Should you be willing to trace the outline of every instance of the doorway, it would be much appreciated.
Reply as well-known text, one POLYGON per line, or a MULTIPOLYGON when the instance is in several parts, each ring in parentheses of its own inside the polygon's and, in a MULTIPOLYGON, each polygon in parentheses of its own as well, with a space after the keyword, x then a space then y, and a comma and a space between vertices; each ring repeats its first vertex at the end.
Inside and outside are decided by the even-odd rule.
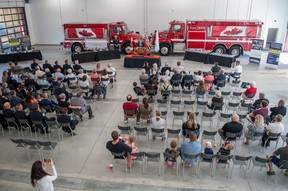
POLYGON ((268 31, 266 42, 266 46, 265 48, 269 49, 271 42, 276 42, 278 32, 278 28, 269 28, 268 31))

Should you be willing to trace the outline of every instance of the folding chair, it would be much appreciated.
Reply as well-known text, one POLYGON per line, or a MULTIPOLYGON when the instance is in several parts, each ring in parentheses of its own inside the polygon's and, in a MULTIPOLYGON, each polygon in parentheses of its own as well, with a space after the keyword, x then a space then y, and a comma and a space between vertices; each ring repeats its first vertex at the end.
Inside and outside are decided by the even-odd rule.
POLYGON ((158 106, 159 110, 161 107, 166 108, 167 108, 167 100, 163 99, 157 99, 158 106))
MULTIPOLYGON (((32 120, 33 125, 34 123, 35 132, 35 136, 37 139, 37 134, 36 129, 39 128, 40 128, 41 131, 44 131, 45 136, 47 139, 47 136, 45 128, 42 120, 40 121, 36 121, 32 120)), ((50 134, 49 135, 50 137, 50 134)))
POLYGON ((232 114, 230 113, 220 113, 220 117, 218 119, 218 127, 220 127, 221 122, 227 123, 228 122, 231 120, 232 114))
POLYGON ((192 80, 184 80, 184 87, 183 85, 184 89, 186 87, 190 88, 189 87, 191 88, 192 86, 192 80))
POLYGON ((273 133, 269 132, 267 133, 268 137, 265 141, 263 148, 262 153, 264 153, 265 148, 268 141, 269 140, 271 141, 269 142, 274 141, 276 142, 275 149, 276 151, 277 147, 281 133, 273 133))
MULTIPOLYGON (((173 89, 176 87, 178 87, 179 89, 180 85, 180 80, 171 80, 171 84, 173 89)), ((180 89, 179 92, 180 94, 180 89)))
POLYGON ((251 143, 249 145, 249 153, 251 153, 251 150, 252 144, 254 141, 258 141, 258 145, 260 145, 262 137, 264 132, 255 132, 253 137, 251 141, 250 139, 251 143))
POLYGON ((118 125, 118 129, 120 130, 120 134, 121 136, 127 134, 127 135, 131 135, 132 131, 131 126, 122 126, 118 125))
POLYGON ((226 132, 226 137, 223 139, 221 136, 220 143, 221 146, 222 142, 222 138, 224 141, 224 142, 228 141, 233 142, 235 142, 234 149, 235 154, 237 152, 236 150, 237 142, 237 138, 241 136, 242 135, 242 131, 238 133, 234 133, 226 132))
POLYGON ((140 79, 140 84, 145 86, 146 85, 148 84, 149 80, 150 79, 144 79, 146 80, 140 79))
POLYGON ((38 143, 37 141, 29 140, 24 140, 22 141, 26 144, 24 145, 27 145, 27 149, 29 158, 30 161, 30 150, 34 150, 38 151, 40 161, 42 160, 41 147, 38 143))
POLYGON ((179 143, 179 134, 181 131, 181 129, 167 129, 167 142, 166 147, 168 147, 169 143, 168 139, 171 138, 176 138, 178 143, 179 143))
POLYGON ((192 112, 194 110, 193 107, 195 104, 195 100, 190 101, 186 100, 184 100, 184 108, 187 108, 189 110, 190 108, 192 112))
POLYGON ((184 120, 184 116, 185 112, 183 111, 173 111, 173 126, 176 119, 177 120, 181 120, 183 124, 184 120))
POLYGON ((284 146, 284 144, 287 143, 288 139, 288 137, 286 135, 282 135, 280 136, 283 142, 282 145, 283 148, 284 146))
MULTIPOLYGON (((145 152, 139 152, 137 153, 132 153, 130 154, 132 158, 133 157, 138 157, 134 159, 133 160, 133 161, 141 161, 142 163, 142 174, 144 174, 145 162, 145 152)), ((132 166, 131 165, 130 172, 131 173, 132 166)), ((134 162, 131 164, 133 165, 134 162)))
POLYGON ((243 93, 241 92, 232 92, 232 95, 230 96, 232 100, 236 100, 237 101, 241 100, 242 96, 243 93))
POLYGON ((146 161, 146 171, 147 173, 148 163, 149 162, 154 162, 158 163, 158 176, 160 176, 160 168, 161 164, 160 153, 151 152, 147 152, 145 153, 146 161))
MULTIPOLYGON (((33 136, 32 133, 32 128, 29 124, 28 120, 26 119, 17 119, 20 124, 21 131, 22 137, 23 135, 23 129, 28 129, 28 130, 32 139, 33 136)), ((36 131, 35 129, 35 133, 36 135, 36 131)))
POLYGON ((222 97, 225 99, 224 103, 226 100, 226 103, 229 99, 231 92, 229 91, 221 91, 222 97))
POLYGON ((138 136, 138 140, 139 140, 139 136, 143 136, 147 137, 147 141, 149 141, 149 132, 147 127, 134 127, 134 130, 135 136, 138 136))
POLYGON ((202 146, 205 138, 207 141, 207 139, 212 141, 212 144, 215 145, 215 137, 217 133, 217 131, 209 131, 203 130, 202 134, 201 143, 202 146))
POLYGON ((172 111, 172 108, 177 108, 179 110, 180 109, 181 101, 182 100, 170 100, 170 108, 172 111))
POLYGON ((288 170, 288 160, 283 160, 282 163, 277 170, 274 180, 274 184, 276 181, 276 180, 280 173, 279 172, 279 171, 283 172, 281 171, 285 169, 288 170))
POLYGON ((267 175, 268 168, 267 164, 269 160, 270 159, 262 158, 261 158, 257 156, 253 157, 252 158, 252 165, 249 178, 250 180, 251 178, 254 167, 261 167, 260 170, 261 172, 262 168, 266 168, 266 170, 264 174, 265 174, 265 181, 266 183, 267 175))
POLYGON ((5 117, 5 119, 8 125, 8 130, 9 136, 11 134, 10 129, 11 128, 16 128, 18 132, 18 136, 20 136, 20 128, 18 126, 14 117, 8 118, 5 117), (15 125, 16 126, 11 126, 11 124, 15 125))
MULTIPOLYGON (((54 120, 48 119, 50 120, 45 120, 46 123, 49 129, 50 130, 54 129, 58 131, 57 132, 59 140, 60 142, 61 138, 62 130, 61 130, 57 121, 56 118, 54 120)), ((49 140, 50 138, 50 133, 49 135, 49 140)), ((63 139, 63 136, 62 137, 63 139)))
POLYGON ((30 156, 28 152, 28 147, 22 139, 14 139, 10 138, 11 141, 16 144, 16 148, 14 149, 18 148, 22 148, 27 152, 27 156, 28 160, 30 160, 30 156))
POLYGON ((213 119, 214 113, 212 112, 205 112, 205 110, 202 114, 201 121, 201 127, 203 127, 203 122, 207 121, 207 123, 208 121, 211 127, 212 130, 213 126, 213 119))
POLYGON ((139 104, 139 98, 134 98, 131 100, 134 104, 135 103, 139 104))
POLYGON ((160 111, 161 113, 161 118, 167 120, 167 111, 160 111))
POLYGON ((191 90, 183 90, 182 93, 182 98, 185 98, 186 97, 190 99, 191 101, 192 96, 192 92, 194 91, 191 90))
POLYGON ((125 154, 126 156, 126 152, 118 153, 111 152, 111 153, 113 156, 113 165, 112 172, 114 172, 115 164, 116 164, 118 160, 124 160, 125 162, 125 169, 127 174, 128 163, 125 154))
MULTIPOLYGON (((154 142, 158 136, 159 137, 162 139, 162 143, 164 141, 165 137, 164 128, 160 129, 151 128, 152 140, 154 142)), ((163 146, 164 148, 165 145, 165 141, 163 146)), ((151 147, 152 149, 152 145, 151 143, 151 147)))
POLYGON ((225 166, 228 165, 227 178, 229 178, 229 173, 230 163, 227 161, 230 161, 233 156, 231 155, 222 155, 216 154, 215 157, 214 173, 214 177, 215 175, 218 164, 224 164, 225 166))
MULTIPOLYGON (((163 152, 164 159, 166 159, 167 157, 168 160, 164 162, 173 162, 176 163, 176 174, 178 177, 178 164, 177 160, 178 156, 178 153, 175 153, 171 154, 163 152), (176 159, 175 161, 172 159, 176 159)), ((165 163, 164 164, 163 173, 165 176, 165 169, 168 167, 165 167, 165 163)))
POLYGON ((238 109, 238 107, 240 103, 239 102, 235 103, 237 102, 228 102, 228 105, 226 107, 226 111, 228 114, 230 110, 231 111, 232 110, 234 114, 238 109))
POLYGON ((151 123, 151 111, 147 111, 146 109, 146 111, 140 110, 139 112, 140 118, 142 121, 142 123, 144 119, 145 120, 148 122, 149 120, 151 123))
POLYGON ((211 99, 215 96, 216 92, 214 91, 209 90, 206 96, 208 99, 211 99))
POLYGON ((181 98, 181 94, 180 90, 178 90, 172 89, 171 92, 171 97, 178 97, 180 99, 181 98))
POLYGON ((205 163, 210 163, 211 172, 211 176, 213 176, 214 163, 214 159, 215 155, 211 154, 213 155, 203 154, 205 153, 200 153, 198 167, 198 172, 200 172, 200 164, 204 162, 205 163))
MULTIPOLYGON (((37 142, 39 146, 40 144, 42 152, 42 156, 43 160, 45 158, 44 155, 43 151, 52 151, 53 155, 53 158, 55 162, 56 160, 55 149, 58 144, 57 142, 45 141, 46 142, 38 141, 37 142)), ((58 145, 59 150, 60 152, 60 149, 58 145)))
POLYGON ((128 123, 128 119, 131 118, 137 119, 137 111, 135 110, 124 110, 125 119, 126 121, 126 118, 128 123))
POLYGON ((196 107, 197 105, 196 110, 199 111, 197 110, 201 109, 207 110, 207 107, 208 101, 205 101, 197 100, 197 104, 196 107))
MULTIPOLYGON (((181 153, 181 158, 183 162, 187 164, 187 163, 190 164, 189 162, 192 160, 196 160, 196 174, 198 177, 198 171, 199 161, 198 159, 200 155, 200 153, 195 155, 185 154, 187 153, 181 153)), ((185 173, 185 165, 183 165, 182 172, 183 177, 185 173)), ((192 176, 192 169, 194 168, 191 168, 190 176, 191 174, 192 176)))
POLYGON ((234 155, 232 158, 233 163, 232 166, 230 174, 230 178, 232 178, 233 168, 234 170, 234 165, 240 165, 240 169, 242 166, 246 166, 245 171, 244 179, 245 177, 246 179, 247 175, 248 167, 250 166, 250 162, 251 156, 244 156, 234 155))
MULTIPOLYGON (((74 132, 73 130, 72 130, 70 125, 72 124, 69 123, 59 123, 59 127, 60 126, 62 130, 65 129, 66 126, 68 128, 70 132, 72 137, 72 142, 73 140, 74 134, 73 136, 74 132)), ((61 133, 62 135, 62 141, 63 139, 63 132, 61 133)))

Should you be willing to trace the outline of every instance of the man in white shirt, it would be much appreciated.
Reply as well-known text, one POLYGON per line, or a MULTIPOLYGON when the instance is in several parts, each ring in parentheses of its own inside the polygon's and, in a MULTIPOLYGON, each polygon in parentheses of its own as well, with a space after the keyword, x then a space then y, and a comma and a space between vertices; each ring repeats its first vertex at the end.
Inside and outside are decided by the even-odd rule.
POLYGON ((177 65, 173 70, 173 72, 176 72, 176 70, 179 70, 181 73, 185 70, 180 61, 177 61, 177 65))
MULTIPOLYGON (((240 61, 237 61, 231 64, 231 76, 236 79, 239 79, 241 77, 242 71, 242 66, 240 65, 240 61)), ((229 75, 228 82, 229 84, 230 78, 230 77, 229 75)))
POLYGON ((268 135, 269 131, 271 133, 279 134, 283 132, 284 130, 284 126, 281 121, 282 121, 283 117, 281 114, 277 114, 274 119, 275 120, 274 122, 269 124, 266 128, 266 130, 262 137, 262 141, 261 146, 264 146, 265 141, 267 140, 266 146, 269 146, 270 144, 270 140, 268 138, 269 136, 268 135))

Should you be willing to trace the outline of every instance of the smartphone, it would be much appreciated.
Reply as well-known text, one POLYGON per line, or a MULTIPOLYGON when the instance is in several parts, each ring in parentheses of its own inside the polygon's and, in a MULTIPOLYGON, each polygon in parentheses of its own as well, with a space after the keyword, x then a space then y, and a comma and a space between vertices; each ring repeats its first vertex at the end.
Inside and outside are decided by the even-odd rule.
POLYGON ((45 158, 44 161, 45 162, 50 162, 50 159, 45 158))

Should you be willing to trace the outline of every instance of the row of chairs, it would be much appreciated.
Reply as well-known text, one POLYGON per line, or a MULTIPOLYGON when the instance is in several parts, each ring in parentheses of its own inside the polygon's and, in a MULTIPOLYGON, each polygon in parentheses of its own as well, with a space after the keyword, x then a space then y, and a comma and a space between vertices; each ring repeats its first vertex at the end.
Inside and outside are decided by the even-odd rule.
MULTIPOLYGON (((191 155, 182 153, 182 163, 183 161, 182 174, 184 177, 185 173, 185 161, 196 160, 196 175, 199 177, 201 163, 209 163, 211 170, 211 176, 215 176, 216 170, 218 164, 223 164, 224 166, 228 165, 227 172, 227 178, 232 178, 234 166, 240 166, 240 168, 245 165, 244 174, 244 178, 248 178, 248 170, 252 164, 249 177, 251 180, 253 169, 260 166, 260 170, 265 167, 267 172, 267 164, 269 161, 269 159, 263 158, 256 156, 227 155, 218 155, 220 154, 211 155, 200 153, 196 155, 191 155)), ((133 161, 138 161, 142 162, 142 173, 145 174, 145 166, 147 171, 148 166, 148 162, 153 162, 157 163, 158 167, 158 174, 160 177, 161 159, 161 153, 153 152, 140 152, 138 153, 131 153, 131 157, 138 157, 133 161)), ((163 153, 163 157, 170 159, 175 159, 175 165, 176 175, 178 175, 179 162, 178 161, 178 153, 171 154, 167 153, 163 153)), ((120 159, 127 161, 124 153, 115 153, 111 152, 114 158, 113 163, 113 169, 114 171, 116 161, 120 159)), ((288 169, 288 161, 284 160, 282 164, 278 169, 277 173, 278 175, 280 170, 288 169)), ((190 168, 190 174, 192 174, 193 168, 190 168)), ((163 170, 163 174, 165 174, 165 164, 163 170)), ((265 182, 267 178, 267 174, 265 172, 265 182)), ((126 162, 126 173, 128 170, 126 162)), ((129 168, 129 172, 131 173, 131 168, 129 168)), ((274 181, 276 181, 276 175, 274 181)))
MULTIPOLYGON (((29 160, 31 159, 30 155, 30 151, 37 151, 39 155, 39 159, 42 160, 44 159, 44 152, 47 151, 52 151, 54 160, 56 160, 55 149, 58 144, 58 142, 44 141, 35 140, 23 139, 14 139, 10 138, 11 141, 16 144, 16 148, 20 148, 24 149, 27 153, 28 160, 29 160)), ((60 148, 58 145, 58 147, 60 153, 60 148)))

